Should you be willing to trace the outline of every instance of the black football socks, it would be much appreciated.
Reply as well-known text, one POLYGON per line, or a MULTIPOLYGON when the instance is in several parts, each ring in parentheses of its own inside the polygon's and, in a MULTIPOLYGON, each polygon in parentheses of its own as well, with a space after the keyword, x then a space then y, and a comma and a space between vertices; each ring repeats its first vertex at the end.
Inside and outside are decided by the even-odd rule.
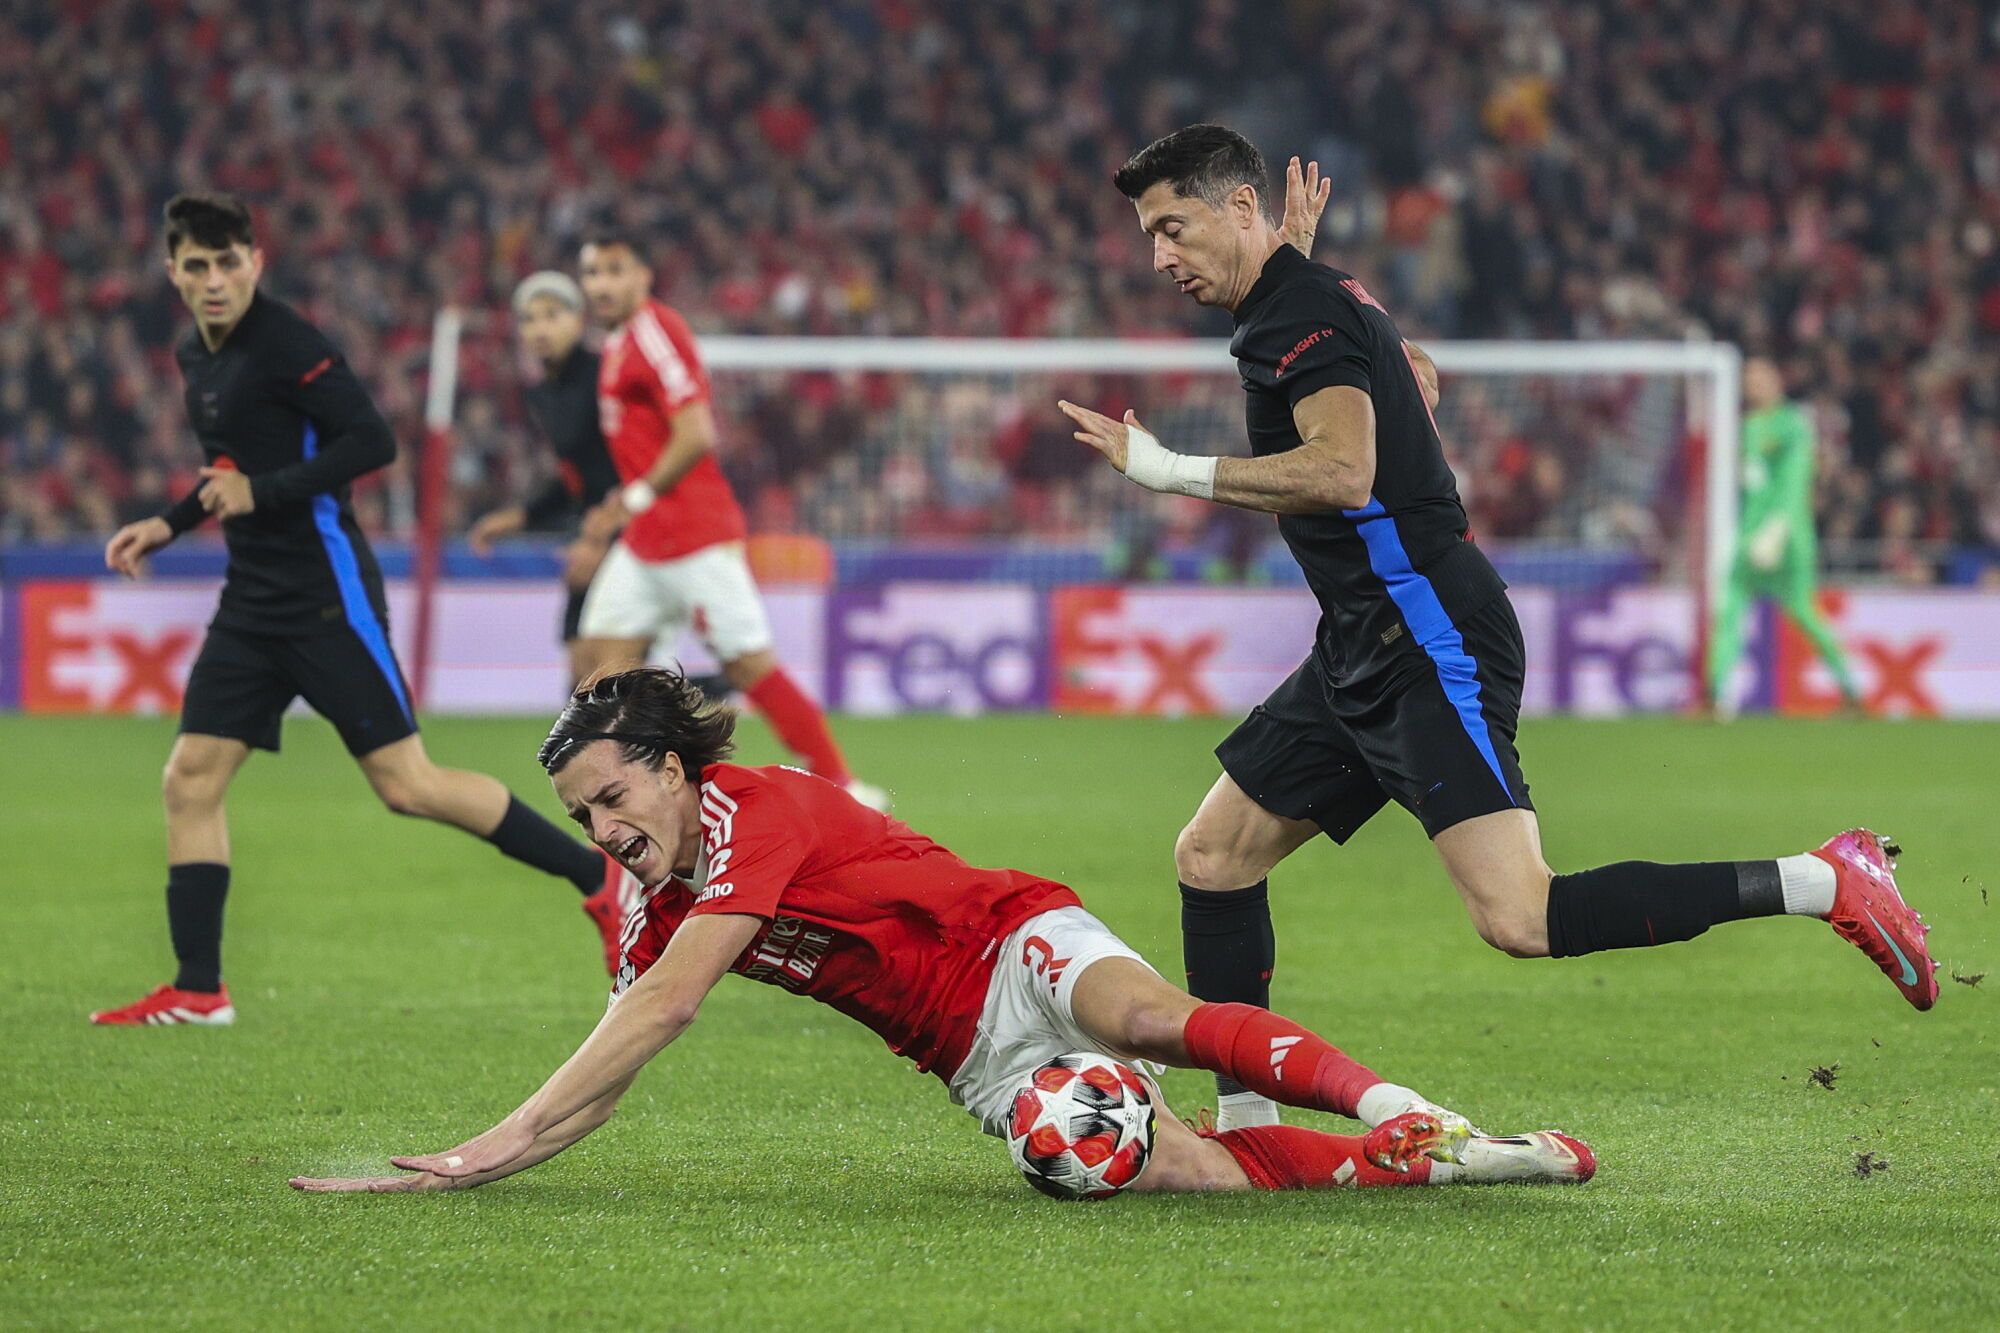
POLYGON ((1567 957, 1620 948, 1641 948, 1694 938, 1719 922, 1782 914, 1788 910, 1786 889, 1777 860, 1670 864, 1628 861, 1552 878, 1547 909, 1550 956, 1567 957))
POLYGON ((578 840, 510 794, 508 809, 487 839, 501 853, 550 874, 569 879, 585 897, 594 893, 603 885, 604 861, 599 849, 578 840))
POLYGON ((183 990, 216 994, 221 988, 220 953, 224 907, 230 879, 229 865, 198 861, 168 866, 167 900, 170 934, 179 967, 174 987, 183 990))
MULTIPOLYGON (((1241 1003, 1269 1008, 1270 983, 1275 961, 1275 942, 1268 901, 1268 881, 1260 881, 1245 889, 1229 891, 1208 891, 1181 884, 1183 944, 1188 990, 1194 997, 1212 1003, 1241 1003)), ((1227 1097, 1247 1090, 1233 1080, 1217 1076, 1218 1095, 1227 1097)))

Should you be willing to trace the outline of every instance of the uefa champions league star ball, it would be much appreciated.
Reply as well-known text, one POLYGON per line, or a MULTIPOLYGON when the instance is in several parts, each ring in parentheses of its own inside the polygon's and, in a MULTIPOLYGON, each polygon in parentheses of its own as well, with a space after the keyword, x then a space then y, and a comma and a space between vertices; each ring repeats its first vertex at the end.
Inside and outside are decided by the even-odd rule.
POLYGON ((1079 1052, 1058 1057, 1039 1068, 1015 1096, 1009 1126, 1009 1149, 1016 1165, 1033 1187, 1057 1199, 1108 1199, 1136 1181, 1150 1159, 1156 1106, 1144 1080, 1129 1066, 1097 1053, 1079 1052))

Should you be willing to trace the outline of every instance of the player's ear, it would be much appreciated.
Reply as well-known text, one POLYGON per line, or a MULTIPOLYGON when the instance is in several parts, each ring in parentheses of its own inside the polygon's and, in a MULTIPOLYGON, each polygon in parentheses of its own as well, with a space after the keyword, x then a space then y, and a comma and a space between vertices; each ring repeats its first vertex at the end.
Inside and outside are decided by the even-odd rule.
POLYGON ((265 257, 261 247, 253 246, 249 250, 250 264, 250 269, 253 282, 261 280, 265 262, 265 257))
POLYGON ((1241 229, 1252 225, 1261 214, 1261 205, 1256 188, 1247 183, 1237 187, 1230 197, 1229 208, 1232 218, 1241 229))

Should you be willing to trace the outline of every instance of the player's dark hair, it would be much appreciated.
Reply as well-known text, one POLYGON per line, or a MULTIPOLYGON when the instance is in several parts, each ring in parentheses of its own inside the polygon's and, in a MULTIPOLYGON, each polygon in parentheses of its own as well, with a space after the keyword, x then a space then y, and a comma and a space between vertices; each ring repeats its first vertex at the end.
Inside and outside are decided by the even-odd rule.
POLYGON ((1260 152, 1246 137, 1224 126, 1204 123, 1187 126, 1157 140, 1131 157, 1114 175, 1114 184, 1127 198, 1136 200, 1152 186, 1165 181, 1179 197, 1199 197, 1213 207, 1220 209, 1230 194, 1243 185, 1255 187, 1261 211, 1271 217, 1268 170, 1260 152))
POLYGON ((166 226, 166 246, 170 259, 184 240, 210 249, 225 250, 239 244, 255 247, 250 211, 240 200, 228 194, 209 192, 184 192, 176 195, 166 204, 163 213, 166 226))
POLYGON ((626 248, 642 266, 652 267, 646 250, 636 233, 615 224, 600 223, 586 230, 579 246, 595 246, 600 248, 616 246, 626 248))
POLYGON ((704 768, 727 757, 733 750, 734 713, 716 706, 681 673, 663 668, 645 667, 606 674, 576 689, 539 751, 538 760, 551 777, 559 772, 590 742, 601 739, 619 742, 623 759, 660 771, 669 752, 677 755, 687 776, 697 783, 704 768))

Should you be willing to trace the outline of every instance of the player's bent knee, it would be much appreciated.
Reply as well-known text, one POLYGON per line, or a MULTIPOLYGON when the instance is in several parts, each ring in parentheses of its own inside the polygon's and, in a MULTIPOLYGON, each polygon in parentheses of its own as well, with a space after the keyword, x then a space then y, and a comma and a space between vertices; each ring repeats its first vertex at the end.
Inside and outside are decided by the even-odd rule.
POLYGON ((1187 1017, 1184 1011, 1157 1004, 1140 1004, 1134 1006, 1125 1021, 1124 1041, 1129 1050, 1139 1058, 1179 1064, 1187 1060, 1185 1034, 1187 1017))
POLYGON ((186 760, 178 754, 170 758, 162 773, 162 797, 170 812, 183 812, 211 808, 221 803, 228 784, 228 772, 221 766, 186 760))
POLYGON ((1215 891, 1238 889, 1253 884, 1268 872, 1269 867, 1256 868, 1235 839, 1217 835, 1218 831, 1198 815, 1181 830, 1176 840, 1174 851, 1177 876, 1181 882, 1193 888, 1215 891))

